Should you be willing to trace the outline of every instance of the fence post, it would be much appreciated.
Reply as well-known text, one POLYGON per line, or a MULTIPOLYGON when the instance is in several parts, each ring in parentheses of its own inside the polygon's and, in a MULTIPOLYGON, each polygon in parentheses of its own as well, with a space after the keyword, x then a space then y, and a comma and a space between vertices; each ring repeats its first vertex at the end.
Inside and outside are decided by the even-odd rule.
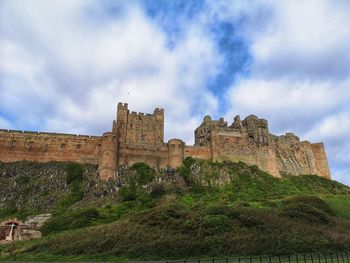
POLYGON ((342 261, 344 263, 344 257, 342 251, 339 253, 341 253, 342 261))
POLYGON ((338 252, 336 252, 337 263, 338 262, 339 263, 339 259, 338 252))
POLYGON ((296 254, 296 262, 299 263, 298 254, 296 254))
POLYGON ((228 263, 228 258, 226 258, 226 263, 228 263))
POLYGON ((260 254, 259 259, 260 263, 262 263, 262 256, 260 254))
POLYGON ((280 255, 278 255, 279 261, 279 263, 281 263, 281 259, 280 255))
POLYGON ((215 259, 213 257, 212 262, 213 263, 215 263, 215 259))
POLYGON ((319 252, 318 255, 318 262, 321 263, 321 260, 319 252))
POLYGON ((311 255, 311 262, 314 263, 313 256, 312 252, 311 255))
POLYGON ((202 262, 201 261, 199 257, 198 259, 198 263, 202 262))
POLYGON ((332 253, 330 253, 331 261, 333 263, 333 258, 332 253))
POLYGON ((241 258, 239 256, 238 261, 240 263, 241 262, 241 258))
POLYGON ((271 256, 269 254, 269 263, 272 263, 271 256))
POLYGON ((324 255, 325 261, 327 263, 329 262, 327 262, 327 258, 326 254, 324 255))
POLYGON ((290 259, 290 255, 288 255, 288 263, 291 263, 290 259))
POLYGON ((306 263, 306 255, 304 254, 303 253, 304 263, 306 263))
POLYGON ((252 263, 252 259, 251 255, 249 259, 250 263, 252 263))

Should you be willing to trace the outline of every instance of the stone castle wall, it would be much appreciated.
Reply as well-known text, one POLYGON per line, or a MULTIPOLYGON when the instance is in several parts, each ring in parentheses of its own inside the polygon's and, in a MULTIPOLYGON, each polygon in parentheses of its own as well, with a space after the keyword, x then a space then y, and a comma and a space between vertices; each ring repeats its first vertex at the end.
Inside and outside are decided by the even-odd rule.
POLYGON ((0 161, 4 162, 29 161, 43 162, 56 161, 74 161, 82 163, 87 163, 98 164, 101 144, 101 137, 97 136, 90 136, 66 134, 35 132, 8 130, 0 130, 0 161))
POLYGON ((169 167, 177 168, 187 156, 191 156, 195 158, 206 159, 216 161, 242 161, 252 165, 256 165, 261 169, 275 176, 279 176, 283 173, 294 174, 316 174, 330 179, 330 174, 326 154, 322 143, 311 144, 307 141, 300 142, 299 138, 291 133, 281 136, 270 135, 267 120, 251 115, 242 120, 237 115, 230 126, 223 118, 213 121, 209 115, 205 117, 202 124, 195 131, 195 142, 194 146, 189 146, 179 139, 172 139, 164 143, 164 110, 156 108, 152 114, 130 112, 126 103, 119 103, 117 109, 117 115, 112 127, 112 131, 104 133, 103 136, 89 136, 49 133, 0 130, 0 162, 12 162, 25 160, 41 162, 58 161, 73 161, 83 163, 99 164, 100 179, 105 180, 117 176, 118 167, 130 165, 140 162, 144 162, 158 169, 169 167))
POLYGON ((249 164, 256 165, 261 169, 275 176, 279 176, 283 173, 295 175, 306 174, 316 174, 330 179, 330 173, 328 163, 323 144, 321 143, 312 144, 307 141, 300 142, 300 139, 291 132, 281 136, 276 136, 269 133, 268 126, 268 122, 253 115, 250 115, 242 121, 237 115, 234 122, 230 126, 222 119, 214 121, 208 116, 205 117, 202 124, 195 130, 196 144, 198 147, 207 148, 212 150, 212 159, 216 161, 242 161, 249 164))

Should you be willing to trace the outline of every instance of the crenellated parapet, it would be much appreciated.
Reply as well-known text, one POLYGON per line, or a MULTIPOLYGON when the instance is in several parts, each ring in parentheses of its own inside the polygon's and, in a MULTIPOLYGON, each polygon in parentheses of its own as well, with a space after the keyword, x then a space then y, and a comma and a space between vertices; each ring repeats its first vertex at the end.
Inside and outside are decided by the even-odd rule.
POLYGON ((214 120, 208 115, 204 117, 203 121, 195 131, 195 142, 193 146, 186 145, 181 139, 174 139, 164 142, 164 109, 156 107, 152 113, 148 113, 129 111, 127 103, 118 103, 116 118, 113 122, 111 131, 105 133, 101 136, 94 136, 67 134, 5 130, 0 130, 0 162, 31 161, 43 162, 56 161, 71 161, 83 163, 90 163, 98 165, 101 181, 117 176, 118 167, 131 165, 142 161, 157 169, 161 169, 169 167, 176 168, 189 156, 216 161, 242 161, 252 165, 256 165, 261 169, 275 176, 280 176, 284 173, 296 175, 301 174, 316 174, 330 179, 330 173, 326 153, 323 143, 311 143, 307 141, 300 141, 299 137, 292 133, 278 136, 269 133, 268 121, 251 114, 242 120, 239 115, 235 116, 231 125, 222 118, 214 120))

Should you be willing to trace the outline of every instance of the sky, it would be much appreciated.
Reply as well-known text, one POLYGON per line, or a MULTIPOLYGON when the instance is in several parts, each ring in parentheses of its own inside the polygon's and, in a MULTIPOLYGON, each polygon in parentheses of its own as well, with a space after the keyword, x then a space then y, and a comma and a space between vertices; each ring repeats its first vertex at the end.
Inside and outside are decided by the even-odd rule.
POLYGON ((118 102, 127 102, 131 111, 152 113, 155 107, 165 108, 165 139, 180 138, 190 145, 194 142, 194 129, 201 123, 204 116, 208 114, 215 118, 224 117, 230 124, 237 113, 243 118, 252 113, 269 121, 270 133, 280 135, 290 131, 311 142, 324 142, 333 178, 350 186, 350 15, 350 1, 344 0, 226 0, 119 0, 26 0, 0 0, 0 128, 98 135, 110 130, 118 102))

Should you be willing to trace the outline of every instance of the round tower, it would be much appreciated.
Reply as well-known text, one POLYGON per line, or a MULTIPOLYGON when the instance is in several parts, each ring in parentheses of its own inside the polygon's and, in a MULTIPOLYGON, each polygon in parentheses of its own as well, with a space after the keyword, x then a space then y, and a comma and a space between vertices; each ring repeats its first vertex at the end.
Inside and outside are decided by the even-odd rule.
POLYGON ((172 139, 168 141, 168 165, 173 168, 176 168, 182 164, 184 156, 184 143, 182 140, 178 139, 172 139))
POLYGON ((99 175, 100 179, 106 181, 110 178, 113 178, 115 174, 116 170, 117 162, 117 137, 116 133, 108 132, 103 134, 102 142, 101 146, 101 150, 99 166, 99 175))

